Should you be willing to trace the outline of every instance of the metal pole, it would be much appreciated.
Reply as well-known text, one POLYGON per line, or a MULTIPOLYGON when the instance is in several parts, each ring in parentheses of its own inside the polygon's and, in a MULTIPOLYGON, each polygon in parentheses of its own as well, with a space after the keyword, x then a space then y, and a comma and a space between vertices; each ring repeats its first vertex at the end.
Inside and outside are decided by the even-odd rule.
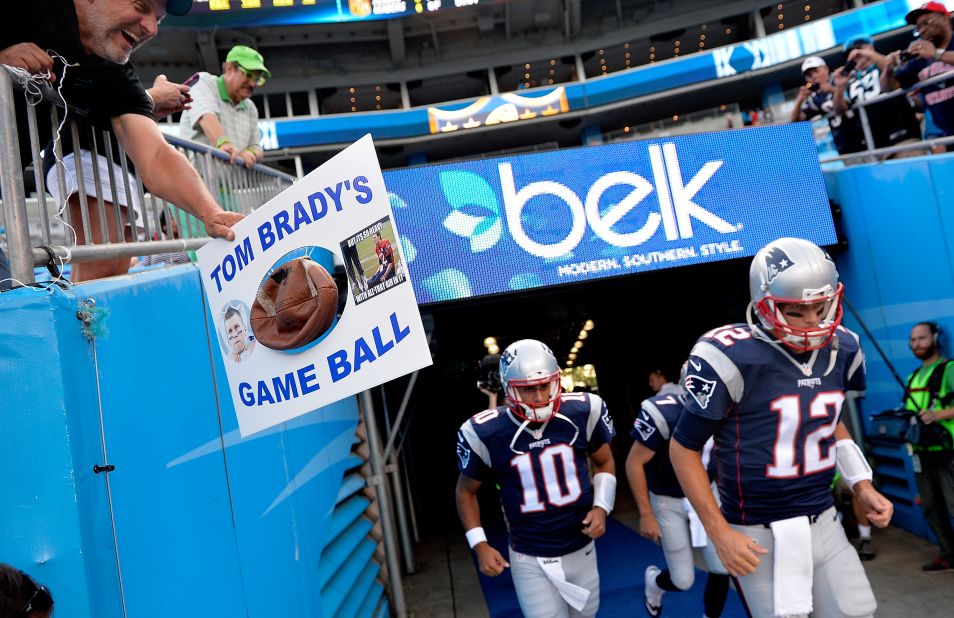
POLYGON ((13 82, 7 70, 0 68, 0 153, 3 163, 0 167, 0 188, 2 192, 6 226, 7 245, 12 277, 25 284, 29 284, 35 282, 22 169, 22 163, 20 158, 14 97, 13 82))
POLYGON ((869 121, 865 107, 864 106, 856 108, 860 115, 860 119, 866 143, 866 151, 870 152, 876 148, 870 126, 869 121))
POLYGON ((367 438, 372 475, 368 480, 369 484, 373 485, 379 509, 388 570, 392 594, 392 602, 396 616, 400 618, 405 618, 407 614, 396 544, 394 534, 393 514, 385 481, 385 467, 381 452, 380 441, 370 390, 365 390, 360 395, 359 399, 367 430, 367 438))
MULTIPOLYGON (((387 459, 388 463, 388 471, 391 477, 392 489, 397 517, 398 530, 400 538, 406 574, 414 574, 417 570, 413 545, 409 526, 405 496, 404 484, 396 450, 392 450, 387 459)), ((386 395, 382 384, 380 390, 384 411, 386 430, 391 433, 390 421, 386 395)))

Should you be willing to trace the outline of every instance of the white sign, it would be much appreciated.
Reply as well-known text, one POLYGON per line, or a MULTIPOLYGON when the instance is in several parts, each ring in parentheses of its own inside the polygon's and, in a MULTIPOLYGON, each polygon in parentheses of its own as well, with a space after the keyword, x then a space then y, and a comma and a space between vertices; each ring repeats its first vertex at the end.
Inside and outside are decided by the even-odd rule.
POLYGON ((197 251, 198 264, 220 346, 242 437, 247 436, 431 364, 431 358, 384 182, 370 135, 364 137, 235 225, 235 241, 215 239, 197 251), (343 261, 348 281, 342 303, 329 271, 333 272, 333 253, 343 261))

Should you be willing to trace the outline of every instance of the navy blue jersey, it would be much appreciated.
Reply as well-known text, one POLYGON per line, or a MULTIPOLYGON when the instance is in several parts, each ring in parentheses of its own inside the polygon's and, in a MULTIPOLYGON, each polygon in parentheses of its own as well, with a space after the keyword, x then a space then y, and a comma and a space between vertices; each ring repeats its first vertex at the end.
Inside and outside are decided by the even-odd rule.
POLYGON ((470 418, 459 428, 457 449, 459 471, 472 479, 498 483, 505 515, 509 523, 511 546, 518 552, 534 556, 550 557, 561 556, 580 549, 592 540, 582 533, 582 521, 593 505, 593 491, 588 468, 588 456, 610 441, 616 433, 607 409, 600 396, 584 393, 563 393, 558 413, 538 430, 520 429, 521 422, 504 406, 482 412, 470 418))
POLYGON ((671 433, 684 409, 685 397, 681 395, 664 394, 652 397, 643 401, 631 434, 633 439, 656 453, 644 467, 649 491, 655 494, 681 498, 685 496, 673 469, 669 455, 669 442, 671 433))
POLYGON ((834 113, 833 93, 820 91, 814 93, 803 101, 800 110, 809 119, 819 116, 825 117, 828 121, 833 141, 839 154, 845 154, 857 152, 865 149, 864 133, 859 120, 854 111, 850 109, 840 115, 834 113))
MULTIPOLYGON (((919 89, 930 112, 934 122, 947 136, 954 135, 954 77, 919 89)), ((917 57, 898 67, 895 74, 900 84, 905 88, 934 76, 954 70, 954 66, 944 62, 917 57)))
POLYGON ((762 524, 795 516, 816 514, 833 505, 830 487, 835 471, 834 433, 847 391, 863 392, 865 385, 864 358, 856 335, 841 326, 830 344, 818 351, 794 355, 754 335, 752 329, 744 323, 718 328, 702 336, 691 352, 686 387, 688 392, 686 409, 672 435, 683 446, 699 451, 710 434, 715 437, 718 478, 723 514, 731 524, 762 524))

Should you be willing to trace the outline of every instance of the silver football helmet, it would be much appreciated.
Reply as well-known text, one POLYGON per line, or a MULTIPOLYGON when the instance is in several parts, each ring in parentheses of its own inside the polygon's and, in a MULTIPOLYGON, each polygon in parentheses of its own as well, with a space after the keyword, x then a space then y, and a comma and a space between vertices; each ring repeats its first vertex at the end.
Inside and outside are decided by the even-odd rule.
POLYGON ((512 343, 503 351, 500 361, 500 376, 510 409, 519 418, 533 422, 546 422, 559 410, 561 390, 561 371, 553 352, 539 340, 525 339, 512 343))
POLYGON ((752 304, 761 324, 787 346, 796 351, 809 351, 825 347, 833 336, 842 319, 842 302, 843 290, 835 265, 826 252, 810 241, 796 238, 781 238, 766 245, 753 257, 749 279, 752 304), (808 325, 797 326, 790 324, 780 309, 788 305, 797 305, 803 308, 808 325), (821 312, 816 308, 822 303, 821 312))

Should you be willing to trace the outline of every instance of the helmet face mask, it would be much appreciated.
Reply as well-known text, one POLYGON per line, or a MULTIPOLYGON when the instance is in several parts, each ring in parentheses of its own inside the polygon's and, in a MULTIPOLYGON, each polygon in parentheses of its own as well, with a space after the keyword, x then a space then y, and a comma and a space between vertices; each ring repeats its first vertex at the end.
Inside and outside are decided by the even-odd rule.
POLYGON ((539 341, 527 339, 518 341, 508 346, 501 356, 500 365, 500 376, 511 412, 520 419, 535 422, 545 422, 559 411, 561 391, 560 369, 555 357, 548 347, 539 341))
POLYGON ((831 340, 843 317, 842 299, 844 287, 839 283, 836 291, 808 300, 789 299, 766 297, 756 303, 756 309, 762 323, 767 325, 783 344, 792 349, 799 352, 811 351, 825 347, 831 340), (813 313, 820 314, 821 320, 817 325, 804 327, 791 323, 792 316, 786 317, 785 312, 792 306, 798 307, 798 312, 811 315, 813 313))
POLYGON ((750 269, 750 293, 755 313, 762 325, 782 343, 794 351, 803 352, 820 349, 829 344, 842 320, 843 285, 838 281, 838 274, 833 262, 826 252, 807 240, 792 238, 781 238, 767 245, 756 254, 750 269))

